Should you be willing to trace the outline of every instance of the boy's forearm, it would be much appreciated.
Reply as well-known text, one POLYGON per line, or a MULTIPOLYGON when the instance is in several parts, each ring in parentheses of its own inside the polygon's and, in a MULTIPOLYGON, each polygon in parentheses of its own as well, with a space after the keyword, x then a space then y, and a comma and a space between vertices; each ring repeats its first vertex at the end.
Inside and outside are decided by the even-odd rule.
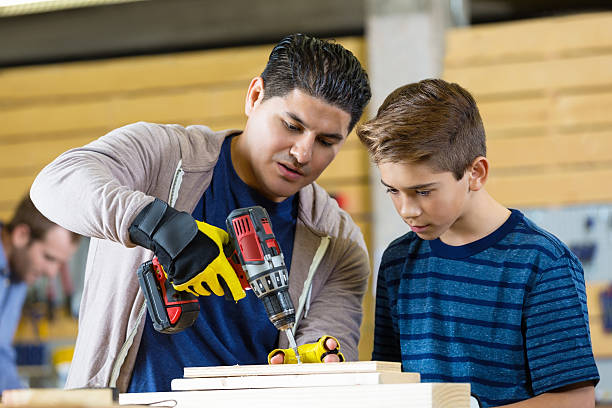
POLYGON ((591 408, 595 406, 594 386, 590 385, 587 385, 565 391, 545 393, 529 399, 520 402, 502 406, 497 408, 546 408, 550 407, 561 408, 591 408))

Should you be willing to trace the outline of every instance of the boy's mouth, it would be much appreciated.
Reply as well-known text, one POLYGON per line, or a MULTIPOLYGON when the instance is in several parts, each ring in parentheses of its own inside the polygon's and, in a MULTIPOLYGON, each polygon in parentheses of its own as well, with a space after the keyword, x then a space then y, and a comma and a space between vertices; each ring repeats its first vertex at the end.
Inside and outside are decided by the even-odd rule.
POLYGON ((415 226, 409 225, 410 228, 413 232, 418 233, 422 232, 429 227, 427 226, 429 225, 419 226, 415 226))

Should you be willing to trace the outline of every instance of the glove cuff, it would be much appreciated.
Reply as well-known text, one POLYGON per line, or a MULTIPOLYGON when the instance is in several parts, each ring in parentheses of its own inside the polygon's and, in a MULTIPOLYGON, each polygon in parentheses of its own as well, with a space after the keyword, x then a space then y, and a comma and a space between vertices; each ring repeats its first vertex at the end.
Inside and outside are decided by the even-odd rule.
POLYGON ((155 200, 143 208, 133 221, 128 230, 129 235, 132 242, 138 245, 152 250, 152 236, 163 218, 164 215, 169 206, 163 201, 157 198, 155 200))
POLYGON ((128 229, 132 242, 153 251, 158 258, 169 278, 173 279, 176 273, 174 265, 176 257, 190 244, 198 232, 197 222, 187 213, 178 211, 156 197, 155 200, 146 206, 136 217, 128 229))

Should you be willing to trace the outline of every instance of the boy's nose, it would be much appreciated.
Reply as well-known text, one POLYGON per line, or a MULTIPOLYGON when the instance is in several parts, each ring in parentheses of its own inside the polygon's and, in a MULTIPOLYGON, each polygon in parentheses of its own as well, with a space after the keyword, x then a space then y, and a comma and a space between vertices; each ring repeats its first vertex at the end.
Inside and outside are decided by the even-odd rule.
POLYGON ((290 154, 295 158, 298 163, 303 164, 310 162, 312 155, 312 151, 314 140, 314 138, 306 134, 297 139, 293 145, 290 150, 290 154))
POLYGON ((405 198, 402 202, 400 210, 400 215, 405 221, 411 218, 415 218, 421 215, 422 211, 415 201, 408 198, 405 198))

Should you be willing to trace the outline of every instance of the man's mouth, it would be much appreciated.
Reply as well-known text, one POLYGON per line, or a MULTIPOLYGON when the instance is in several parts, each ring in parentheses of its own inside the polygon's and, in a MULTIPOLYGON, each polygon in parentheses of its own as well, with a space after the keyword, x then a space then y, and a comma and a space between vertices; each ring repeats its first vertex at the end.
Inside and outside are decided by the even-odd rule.
POLYGON ((278 162, 277 164, 282 175, 292 180, 294 180, 300 178, 304 176, 304 172, 301 170, 290 165, 278 162))

